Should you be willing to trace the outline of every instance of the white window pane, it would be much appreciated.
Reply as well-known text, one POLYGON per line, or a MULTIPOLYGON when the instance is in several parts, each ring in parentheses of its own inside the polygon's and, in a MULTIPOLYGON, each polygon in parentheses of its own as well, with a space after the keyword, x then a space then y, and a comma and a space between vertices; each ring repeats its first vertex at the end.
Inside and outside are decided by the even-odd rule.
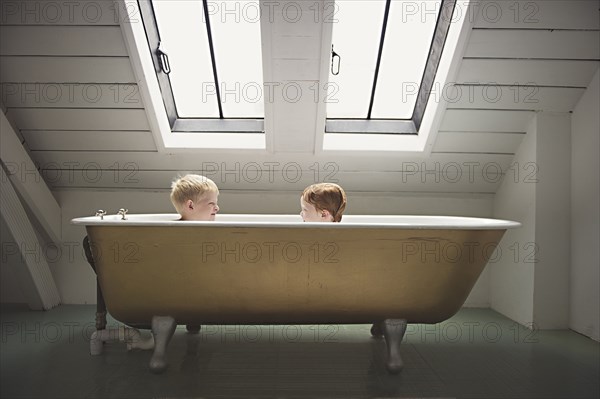
POLYGON ((224 118, 241 117, 251 117, 260 118, 264 117, 262 54, 260 23, 260 11, 258 1, 238 0, 209 3, 212 7, 210 14, 210 19, 219 83, 221 91, 221 100, 224 118))
POLYGON ((213 72, 203 10, 202 1, 178 0, 154 0, 153 4, 157 23, 161 38, 161 44, 168 56, 172 71, 169 76, 179 117, 219 117, 218 104, 214 90, 214 81, 213 72))
POLYGON ((411 118, 427 60, 440 8, 441 2, 432 0, 418 2, 394 0, 391 3, 375 98, 371 117, 375 119, 380 118, 405 119, 411 118))
POLYGON ((333 23, 333 36, 332 41, 335 52, 341 56, 340 72, 337 76, 330 73, 329 80, 331 84, 330 97, 331 101, 327 103, 327 118, 366 118, 370 100, 385 8, 385 0, 344 0, 335 2, 337 7, 334 17, 337 21, 333 23))
MULTIPOLYGON (((208 1, 208 7, 222 107, 224 118, 264 118, 262 59, 259 4, 257 0, 249 1, 221 2, 208 1)), ((219 117, 217 94, 217 87, 215 83, 202 0, 155 0, 153 4, 163 49, 168 55, 172 70, 169 76, 179 117, 188 118, 196 118, 219 117)))

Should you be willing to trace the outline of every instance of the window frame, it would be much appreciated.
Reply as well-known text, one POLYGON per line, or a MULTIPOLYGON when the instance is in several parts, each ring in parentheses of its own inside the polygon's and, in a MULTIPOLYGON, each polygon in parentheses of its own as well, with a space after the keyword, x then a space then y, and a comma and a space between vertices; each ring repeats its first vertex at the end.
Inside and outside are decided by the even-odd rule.
MULTIPOLYGON (((220 98, 220 89, 218 84, 215 85, 219 112, 219 118, 212 117, 200 118, 180 117, 178 114, 173 92, 168 73, 164 72, 159 48, 161 41, 153 6, 152 0, 136 0, 140 12, 148 46, 165 109, 172 133, 257 133, 265 135, 264 118, 224 118, 220 98)), ((211 54, 211 60, 213 71, 213 76, 217 79, 217 74, 210 27, 210 21, 207 25, 211 54)), ((206 0, 198 0, 203 2, 204 18, 209 18, 206 0)))
POLYGON ((379 45, 379 49, 369 105, 367 118, 326 118, 324 134, 381 134, 404 135, 418 135, 421 127, 431 92, 451 25, 457 0, 441 0, 439 12, 421 82, 412 115, 410 119, 371 119, 371 113, 375 97, 379 69, 383 50, 391 0, 386 0, 386 4, 379 45))
MULTIPOLYGON (((149 127, 159 153, 173 154, 178 153, 195 153, 209 151, 213 153, 230 153, 230 152, 268 155, 275 151, 274 109, 271 102, 265 103, 265 132, 253 133, 205 132, 199 135, 173 131, 168 120, 162 95, 156 73, 144 26, 141 20, 138 0, 115 0, 122 18, 120 25, 147 116, 149 127)), ((317 129, 313 141, 314 154, 322 156, 355 155, 373 156, 386 155, 394 156, 416 154, 426 155, 431 153, 438 130, 441 125, 448 102, 444 97, 430 96, 420 129, 420 134, 378 134, 365 132, 355 133, 327 133, 325 129, 326 119, 324 102, 319 106, 317 112, 317 129)), ((468 39, 477 19, 474 10, 476 6, 472 0, 464 0, 456 4, 452 17, 450 30, 446 42, 446 50, 443 54, 435 78, 435 84, 444 87, 452 82, 457 74, 468 43, 468 39)), ((331 49, 331 24, 326 24, 323 29, 321 58, 330 61, 331 49)), ((329 65, 322 64, 319 82, 328 82, 329 65)), ((270 44, 269 28, 261 24, 261 36, 270 44)), ((272 73, 271 64, 263 64, 263 74, 268 77, 272 73)), ((263 47, 263 60, 270 60, 270 47, 263 47)), ((279 144, 277 149, 288 148, 279 144)), ((324 0, 326 4, 334 0, 324 0)), ((296 148, 289 147, 290 152, 296 148)))

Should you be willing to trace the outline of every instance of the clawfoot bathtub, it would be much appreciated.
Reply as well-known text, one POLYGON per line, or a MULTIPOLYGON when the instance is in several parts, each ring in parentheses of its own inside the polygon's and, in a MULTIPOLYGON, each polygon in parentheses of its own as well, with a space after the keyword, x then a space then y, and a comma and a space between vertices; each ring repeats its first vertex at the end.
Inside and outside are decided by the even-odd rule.
POLYGON ((150 369, 159 373, 166 368, 165 351, 177 324, 193 326, 216 324, 354 324, 373 323, 372 335, 384 335, 387 349, 387 370, 397 373, 403 367, 398 348, 408 323, 436 323, 447 319, 459 310, 507 228, 519 227, 519 223, 493 219, 417 216, 345 216, 342 223, 302 223, 298 216, 280 215, 218 215, 215 222, 179 222, 176 214, 126 215, 74 218, 73 224, 85 225, 89 239, 90 260, 96 270, 102 302, 114 318, 131 326, 151 326, 155 343, 150 369))

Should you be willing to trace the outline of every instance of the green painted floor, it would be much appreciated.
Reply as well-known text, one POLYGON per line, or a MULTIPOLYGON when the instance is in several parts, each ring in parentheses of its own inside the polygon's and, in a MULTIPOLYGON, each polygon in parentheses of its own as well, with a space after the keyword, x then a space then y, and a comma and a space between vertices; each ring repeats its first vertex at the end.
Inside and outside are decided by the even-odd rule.
MULTIPOLYGON (((384 340, 370 337, 370 325, 314 326, 207 326, 197 335, 188 334, 182 325, 178 328, 168 350, 169 369, 162 375, 151 374, 148 368, 150 351, 128 351, 123 343, 106 344, 102 356, 89 355, 89 337, 94 330, 95 306, 61 306, 48 312, 32 312, 23 307, 2 305, 1 310, 0 393, 1 398, 110 398, 396 398, 600 398, 600 344, 571 331, 530 331, 490 309, 464 309, 446 322, 435 325, 409 325, 401 349, 405 367, 400 375, 388 375, 383 364, 384 340)), ((109 325, 119 325, 113 319, 109 325)))

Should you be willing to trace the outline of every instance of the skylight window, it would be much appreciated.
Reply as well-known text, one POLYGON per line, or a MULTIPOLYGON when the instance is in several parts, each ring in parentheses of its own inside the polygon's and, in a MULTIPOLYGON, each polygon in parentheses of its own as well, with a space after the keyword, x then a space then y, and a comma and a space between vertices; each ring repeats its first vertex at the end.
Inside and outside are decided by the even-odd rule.
POLYGON ((421 83, 432 41, 434 31, 439 12, 440 1, 423 2, 420 6, 425 8, 430 7, 433 12, 429 14, 420 13, 421 15, 407 14, 407 10, 414 9, 415 1, 395 1, 391 4, 375 94, 371 117, 376 118, 410 119, 416 102, 416 94, 421 83))
MULTIPOLYGON (((335 75, 330 71, 329 79, 330 97, 338 102, 327 102, 327 116, 333 118, 367 118, 375 69, 377 64, 378 46, 381 35, 381 24, 383 20, 385 9, 385 0, 371 0, 369 1, 351 1, 337 2, 338 9, 335 15, 336 21, 333 25, 332 42, 334 51, 341 56, 339 60, 339 72, 335 75)), ((337 72, 337 60, 334 60, 333 72, 337 72)))
POLYGON ((204 148, 209 149, 235 149, 267 151, 390 151, 421 152, 431 147, 430 132, 436 131, 445 102, 437 101, 434 93, 455 73, 472 22, 465 17, 471 1, 467 0, 455 11, 456 0, 424 0, 419 2, 398 0, 325 0, 317 2, 274 2, 254 0, 226 1, 202 0, 121 0, 133 23, 138 10, 143 23, 121 24, 136 76, 142 84, 140 88, 159 150, 204 148), (279 84, 297 81, 328 90, 325 100, 315 108, 312 104, 293 103, 269 90, 279 84), (299 21, 286 13, 291 9, 306 18, 299 21), (304 117, 307 123, 300 129, 296 122, 304 117), (291 111, 294 118, 285 117, 291 111))
POLYGON ((143 16, 147 36, 172 129, 176 131, 262 131, 264 113, 260 13, 258 0, 243 0, 232 2, 209 2, 205 0, 138 1, 143 16), (231 123, 205 123, 212 121, 228 121, 231 123))
POLYGON ((449 26, 455 0, 423 1, 419 2, 399 0, 370 0, 366 1, 339 1, 332 36, 334 62, 330 71, 330 97, 338 100, 327 104, 327 132, 378 133, 417 133, 439 61, 449 26), (339 71, 337 61, 335 55, 339 56, 339 71))

